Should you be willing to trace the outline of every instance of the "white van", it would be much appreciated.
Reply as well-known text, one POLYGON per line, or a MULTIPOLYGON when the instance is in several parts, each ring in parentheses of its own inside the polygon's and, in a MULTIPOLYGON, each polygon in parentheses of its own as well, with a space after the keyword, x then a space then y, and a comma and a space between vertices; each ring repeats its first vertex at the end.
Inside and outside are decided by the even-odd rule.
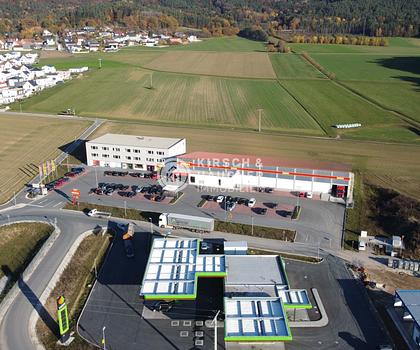
POLYGON ((366 243, 363 241, 359 241, 359 251, 365 251, 366 249, 366 243))

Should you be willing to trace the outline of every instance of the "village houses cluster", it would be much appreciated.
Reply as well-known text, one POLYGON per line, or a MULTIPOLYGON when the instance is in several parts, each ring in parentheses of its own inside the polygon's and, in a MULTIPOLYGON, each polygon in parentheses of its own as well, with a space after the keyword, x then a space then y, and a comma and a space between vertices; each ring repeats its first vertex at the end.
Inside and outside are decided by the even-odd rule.
POLYGON ((142 45, 148 47, 155 47, 171 45, 181 45, 190 43, 200 41, 195 35, 191 35, 181 32, 169 33, 150 33, 146 31, 125 31, 104 27, 99 29, 87 26, 78 30, 72 30, 68 29, 59 35, 55 35, 45 29, 38 39, 22 39, 14 38, 0 39, 0 50, 26 51, 35 50, 50 50, 67 51, 71 53, 77 53, 103 51, 106 52, 116 51, 123 47, 128 46, 142 45))
POLYGON ((88 69, 87 67, 77 68, 72 68, 68 70, 57 70, 54 66, 48 65, 40 67, 33 66, 38 60, 38 53, 29 53, 23 54, 17 51, 6 52, 0 55, 0 105, 6 105, 28 97, 35 93, 64 82, 70 78, 72 74, 82 73, 88 69))

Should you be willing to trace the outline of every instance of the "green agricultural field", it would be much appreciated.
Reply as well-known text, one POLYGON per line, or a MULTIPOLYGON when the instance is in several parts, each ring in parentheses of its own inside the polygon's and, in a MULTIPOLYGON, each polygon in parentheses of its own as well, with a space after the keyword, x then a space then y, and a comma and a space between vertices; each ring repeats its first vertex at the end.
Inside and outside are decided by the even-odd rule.
POLYGON ((412 38, 388 38, 389 46, 385 47, 377 46, 349 45, 323 44, 291 43, 290 46, 294 52, 300 53, 304 51, 310 53, 318 53, 331 54, 329 53, 346 54, 350 53, 359 54, 372 54, 395 55, 418 55, 419 53, 420 39, 412 38))
POLYGON ((275 79, 276 76, 267 53, 253 52, 192 52, 170 51, 158 57, 144 67, 151 69, 161 71, 194 74, 209 75, 229 77, 275 79))
POLYGON ((400 122, 398 118, 389 112, 383 110, 353 94, 336 84, 330 81, 315 80, 309 81, 293 81, 285 80, 280 82, 316 119, 328 133, 332 134, 336 131, 331 127, 336 124, 359 122, 365 126, 369 126, 389 124, 396 124, 400 122))
POLYGON ((417 56, 388 56, 364 54, 350 54, 346 55, 340 54, 310 54, 314 59, 329 71, 335 73, 337 78, 341 80, 383 81, 392 81, 396 82, 413 79, 420 79, 420 49, 417 56))
POLYGON ((205 39, 201 42, 193 43, 189 45, 174 45, 169 48, 173 50, 198 51, 206 51, 229 52, 250 52, 254 51, 259 52, 266 52, 266 49, 264 43, 250 40, 236 36, 232 36, 230 37, 225 37, 205 39))
POLYGON ((209 125, 223 125, 232 127, 256 129, 257 125, 257 108, 264 108, 262 124, 264 128, 276 130, 295 131, 300 130, 305 133, 321 134, 321 130, 315 122, 293 98, 275 81, 239 79, 232 79, 153 72, 153 89, 149 89, 151 72, 134 67, 115 69, 105 69, 93 71, 88 76, 73 80, 61 86, 29 99, 23 105, 23 111, 49 112, 54 113, 67 108, 74 107, 77 113, 86 116, 131 120, 141 120, 188 124, 209 125))
POLYGON ((358 82, 346 81, 344 84, 355 91, 376 101, 383 106, 401 113, 420 123, 420 83, 415 84, 415 78, 412 83, 395 83, 391 84, 384 82, 358 82))
POLYGON ((325 78, 325 76, 317 70, 299 55, 295 54, 285 54, 277 53, 275 54, 270 54, 271 62, 278 79, 310 79, 325 78))
POLYGON ((20 190, 22 186, 38 174, 38 165, 47 160, 53 159, 60 154, 60 147, 65 145, 77 138, 92 123, 84 121, 69 120, 46 118, 40 118, 24 116, 12 116, 5 114, 0 114, 0 203, 3 203, 12 197, 14 192, 20 190))
MULTIPOLYGON (((419 79, 420 39, 391 38, 389 47, 372 47, 337 45, 291 44, 295 51, 306 50, 319 63, 335 74, 341 85, 330 81, 299 54, 262 53, 265 44, 237 37, 207 39, 199 43, 161 48, 129 47, 114 53, 96 53, 75 55, 68 57, 42 59, 40 65, 53 64, 60 68, 89 66, 90 71, 62 85, 46 91, 23 102, 22 106, 24 111, 55 113, 68 108, 75 108, 78 115, 154 123, 163 123, 257 129, 257 108, 263 108, 263 128, 276 132, 336 136, 338 131, 330 126, 338 123, 361 122, 366 129, 339 133, 341 137, 409 142, 418 142, 419 136, 415 126, 408 129, 405 118, 391 111, 400 112, 414 120, 419 120, 419 79), (396 132, 384 132, 384 125, 396 132), (97 68, 102 58, 102 69, 97 68)), ((20 106, 16 104, 11 107, 18 111, 20 106)))

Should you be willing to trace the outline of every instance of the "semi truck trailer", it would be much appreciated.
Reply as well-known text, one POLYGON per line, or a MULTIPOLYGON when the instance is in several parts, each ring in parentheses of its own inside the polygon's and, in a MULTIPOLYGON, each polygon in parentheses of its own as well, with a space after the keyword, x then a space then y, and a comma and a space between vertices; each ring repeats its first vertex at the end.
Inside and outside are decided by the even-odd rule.
POLYGON ((202 217, 179 214, 167 213, 162 213, 159 217, 159 227, 164 228, 183 229, 187 229, 196 232, 210 232, 214 230, 214 219, 202 217))

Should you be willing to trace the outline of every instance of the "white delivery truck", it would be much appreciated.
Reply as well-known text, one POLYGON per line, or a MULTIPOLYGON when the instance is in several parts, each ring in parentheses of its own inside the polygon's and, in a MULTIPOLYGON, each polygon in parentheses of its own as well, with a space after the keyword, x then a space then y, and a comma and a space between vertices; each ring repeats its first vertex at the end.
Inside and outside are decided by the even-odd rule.
POLYGON ((182 229, 186 229, 197 232, 210 232, 214 230, 214 219, 202 217, 179 214, 167 213, 162 213, 159 217, 159 227, 164 228, 182 229))

